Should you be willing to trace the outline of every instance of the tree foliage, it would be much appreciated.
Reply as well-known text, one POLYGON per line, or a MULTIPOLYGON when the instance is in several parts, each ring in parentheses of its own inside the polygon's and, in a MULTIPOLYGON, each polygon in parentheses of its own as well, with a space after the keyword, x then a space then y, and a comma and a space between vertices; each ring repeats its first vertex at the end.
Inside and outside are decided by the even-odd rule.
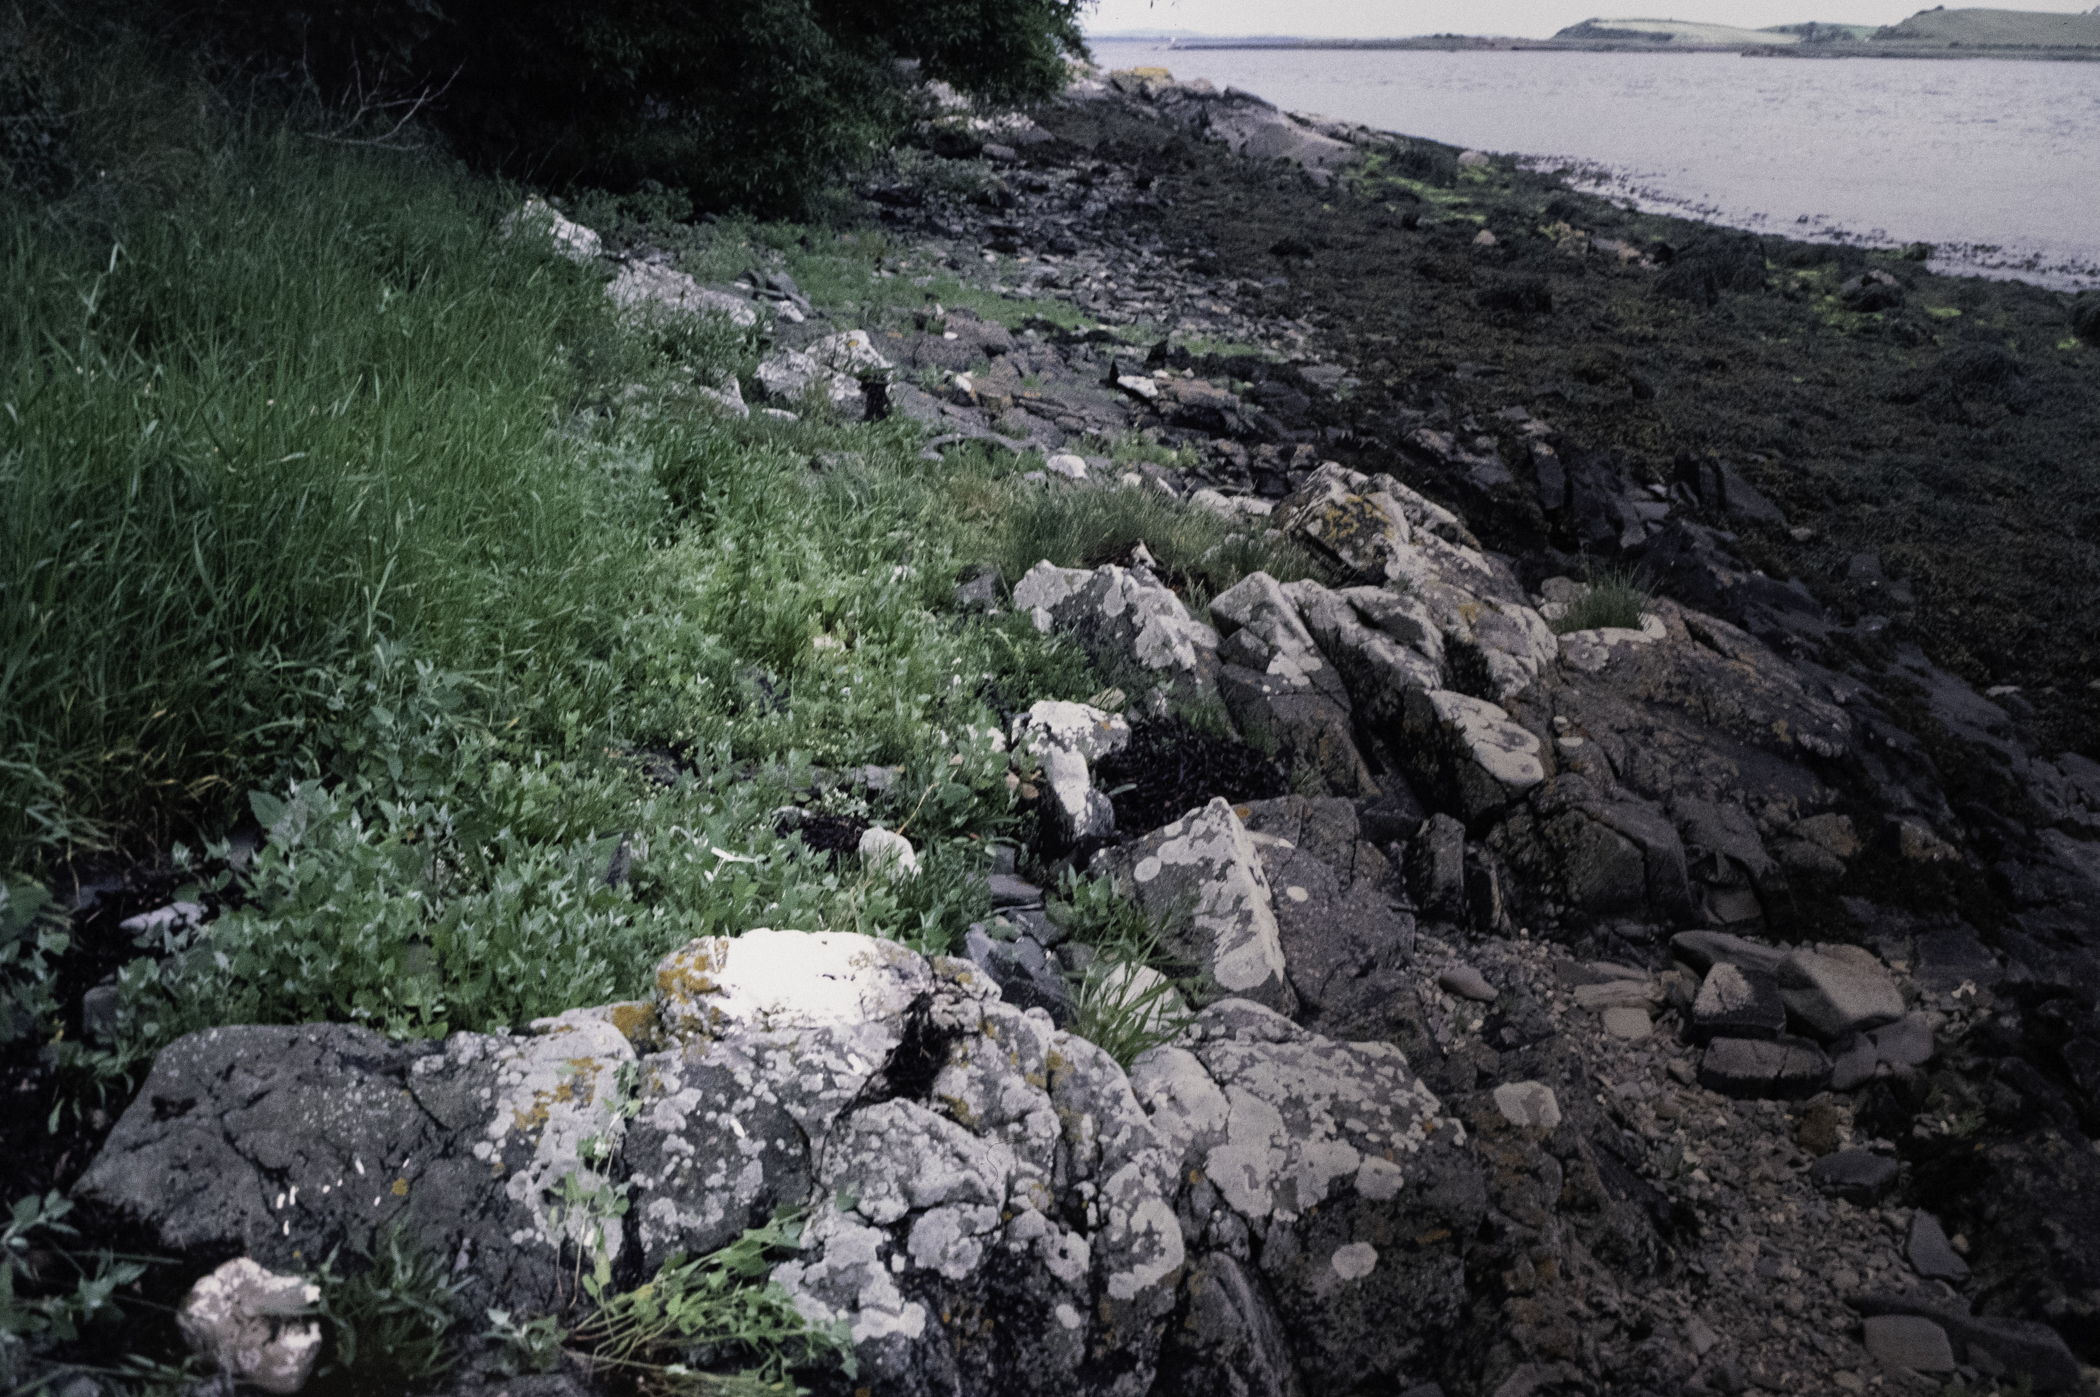
POLYGON ((1047 98, 1063 83, 1065 56, 1083 51, 1077 17, 1086 0, 599 0, 589 5, 547 0, 187 0, 182 32, 200 36, 219 60, 299 82, 329 103, 374 106, 436 93, 426 115, 477 163, 552 184, 581 180, 621 189, 652 179, 684 188, 705 206, 791 211, 814 190, 885 146, 908 118, 913 77, 944 80, 966 94, 1007 103, 1047 98))

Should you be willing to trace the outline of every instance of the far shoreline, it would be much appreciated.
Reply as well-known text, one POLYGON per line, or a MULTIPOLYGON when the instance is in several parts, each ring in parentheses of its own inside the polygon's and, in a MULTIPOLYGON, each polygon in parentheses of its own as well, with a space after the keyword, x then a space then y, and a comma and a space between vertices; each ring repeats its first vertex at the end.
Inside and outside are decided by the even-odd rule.
POLYGON ((1744 57, 1819 59, 1846 58, 1953 60, 1997 59, 2023 61, 2100 62, 2100 48, 2080 47, 2047 48, 1932 46, 1898 49, 1889 44, 1857 43, 1778 44, 1753 46, 1634 42, 1610 43, 1438 36, 1397 39, 1310 39, 1276 40, 1234 39, 1160 40, 1090 35, 1088 43, 1153 44, 1162 52, 1269 51, 1385 51, 1626 53, 1658 55, 1733 53, 1744 57))

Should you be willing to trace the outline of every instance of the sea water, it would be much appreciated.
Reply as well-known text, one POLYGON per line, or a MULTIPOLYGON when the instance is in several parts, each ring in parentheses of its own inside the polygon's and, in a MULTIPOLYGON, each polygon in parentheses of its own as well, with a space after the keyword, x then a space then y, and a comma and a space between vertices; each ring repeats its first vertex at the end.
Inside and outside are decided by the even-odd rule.
POLYGON ((1576 182, 1640 207, 1813 240, 1849 240, 1871 245, 1932 243, 1935 271, 2015 277, 2062 289, 2100 287, 2100 63, 1998 60, 1754 58, 1728 54, 1327 50, 1172 50, 1155 43, 1096 41, 1096 60, 1114 68, 1149 65, 1251 91, 1281 106, 1462 146, 1520 154, 1538 168, 1571 167, 1576 182))

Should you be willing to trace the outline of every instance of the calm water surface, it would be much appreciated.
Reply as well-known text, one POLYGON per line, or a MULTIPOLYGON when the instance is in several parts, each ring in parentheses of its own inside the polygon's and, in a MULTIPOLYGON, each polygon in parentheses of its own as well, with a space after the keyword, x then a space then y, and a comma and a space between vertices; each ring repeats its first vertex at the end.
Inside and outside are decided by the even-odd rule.
POLYGON ((1754 230, 1822 240, 1936 244, 1936 270, 2010 276, 2063 288, 2100 286, 2100 63, 1862 59, 1752 59, 1723 54, 1165 50, 1155 44, 1096 42, 1096 59, 1115 69, 1148 63, 1252 91, 1284 107, 1486 150, 1520 153, 1545 166, 1576 165, 1595 186, 1647 209, 1683 213, 1754 230))

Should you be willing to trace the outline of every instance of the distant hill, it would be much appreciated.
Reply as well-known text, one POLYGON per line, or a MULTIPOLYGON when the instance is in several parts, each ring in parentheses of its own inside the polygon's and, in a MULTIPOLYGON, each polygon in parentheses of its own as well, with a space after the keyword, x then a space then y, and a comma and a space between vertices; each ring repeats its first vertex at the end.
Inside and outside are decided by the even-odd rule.
POLYGON ((1872 36, 1876 43, 1896 41, 1941 47, 2100 47, 2100 13, 2070 14, 1972 8, 1952 10, 1941 8, 1921 12, 1902 22, 1879 30, 1872 36))
POLYGON ((1589 19, 1560 31, 1552 37, 1557 42, 1606 43, 1620 44, 1631 42, 1707 47, 1762 47, 1801 42, 1799 35, 1747 29, 1724 25, 1661 19, 1589 19))

